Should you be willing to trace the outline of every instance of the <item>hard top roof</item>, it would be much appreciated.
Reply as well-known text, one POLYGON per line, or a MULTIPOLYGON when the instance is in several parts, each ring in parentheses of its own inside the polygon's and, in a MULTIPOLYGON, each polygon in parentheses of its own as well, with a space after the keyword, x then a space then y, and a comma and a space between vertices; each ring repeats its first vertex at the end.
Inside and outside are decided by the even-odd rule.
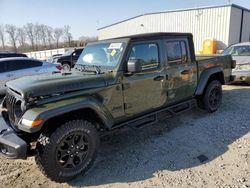
POLYGON ((136 39, 152 38, 162 37, 171 36, 182 36, 186 37, 186 36, 190 37, 194 36, 190 33, 186 33, 170 32, 158 32, 156 33, 148 33, 133 35, 131 35, 119 37, 108 39, 107 40, 117 39, 121 39, 128 38, 133 40, 136 39))

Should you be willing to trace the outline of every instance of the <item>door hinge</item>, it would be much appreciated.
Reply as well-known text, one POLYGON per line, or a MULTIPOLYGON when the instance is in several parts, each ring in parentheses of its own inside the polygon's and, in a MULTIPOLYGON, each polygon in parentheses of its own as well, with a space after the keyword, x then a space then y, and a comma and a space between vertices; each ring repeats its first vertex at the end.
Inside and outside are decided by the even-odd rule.
POLYGON ((124 109, 127 109, 127 105, 128 104, 124 103, 124 109))
POLYGON ((132 105, 130 105, 126 103, 124 103, 124 110, 132 108, 132 105))

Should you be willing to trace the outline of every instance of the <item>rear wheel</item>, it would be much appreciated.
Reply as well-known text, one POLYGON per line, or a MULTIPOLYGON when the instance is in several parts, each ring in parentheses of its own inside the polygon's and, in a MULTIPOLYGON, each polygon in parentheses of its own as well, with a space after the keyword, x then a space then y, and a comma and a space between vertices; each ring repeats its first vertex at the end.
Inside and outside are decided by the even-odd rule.
POLYGON ((217 80, 213 80, 213 81, 209 83, 203 95, 198 98, 198 106, 201 108, 206 110, 211 113, 217 111, 221 104, 222 100, 222 88, 221 83, 217 80))
POLYGON ((98 133, 94 125, 87 121, 81 120, 75 120, 67 123, 58 128, 55 132, 48 136, 43 135, 39 140, 37 148, 37 152, 36 161, 38 165, 46 176, 52 180, 58 182, 63 182, 68 181, 74 178, 78 175, 87 171, 93 162, 96 154, 99 143, 99 138, 98 133))
POLYGON ((66 71, 70 71, 71 69, 71 67, 69 63, 63 63, 62 66, 63 66, 63 70, 66 71))

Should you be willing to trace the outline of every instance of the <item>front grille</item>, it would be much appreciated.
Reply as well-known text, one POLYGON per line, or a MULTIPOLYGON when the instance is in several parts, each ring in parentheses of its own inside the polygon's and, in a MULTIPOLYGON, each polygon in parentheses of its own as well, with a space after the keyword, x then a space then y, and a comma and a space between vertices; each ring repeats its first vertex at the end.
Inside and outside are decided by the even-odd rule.
POLYGON ((17 124, 21 117, 20 108, 21 110, 21 101, 13 95, 11 93, 7 92, 6 93, 6 107, 8 111, 8 115, 10 122, 13 126, 17 124))

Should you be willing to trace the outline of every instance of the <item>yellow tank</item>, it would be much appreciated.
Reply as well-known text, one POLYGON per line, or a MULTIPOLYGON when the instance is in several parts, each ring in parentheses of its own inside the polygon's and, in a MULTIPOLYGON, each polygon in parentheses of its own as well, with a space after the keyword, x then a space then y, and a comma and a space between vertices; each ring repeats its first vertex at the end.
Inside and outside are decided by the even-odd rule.
POLYGON ((217 41, 214 39, 206 39, 203 43, 203 52, 201 53, 206 54, 215 54, 217 50, 217 41))

